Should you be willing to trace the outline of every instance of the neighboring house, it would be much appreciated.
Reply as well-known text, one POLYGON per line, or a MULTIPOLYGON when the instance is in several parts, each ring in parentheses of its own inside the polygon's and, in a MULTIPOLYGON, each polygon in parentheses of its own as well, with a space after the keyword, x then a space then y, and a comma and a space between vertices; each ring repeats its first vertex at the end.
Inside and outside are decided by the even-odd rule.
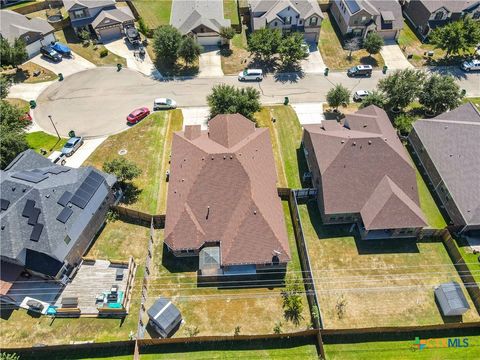
POLYGON ((165 231, 165 243, 175 256, 199 256, 201 275, 254 275, 274 269, 278 272, 284 271, 291 258, 282 205, 276 189, 276 172, 269 132, 267 128, 256 128, 254 123, 241 115, 219 115, 209 120, 209 131, 201 131, 200 125, 186 126, 184 131, 174 133, 168 194, 165 231))
POLYGON ((166 338, 173 334, 173 333, 180 325, 182 321, 181 313, 178 309, 170 300, 166 298, 160 297, 155 302, 147 311, 147 314, 149 318, 149 321, 153 328, 164 338, 166 338))
POLYGON ((412 131, 409 136, 409 141, 420 162, 424 172, 428 176, 430 187, 436 194, 449 216, 452 225, 456 227, 458 231, 480 230, 480 113, 472 103, 467 103, 454 110, 442 114, 434 118, 416 121, 412 131))
POLYGON ((480 18, 480 1, 476 0, 412 0, 405 5, 404 14, 416 30, 419 36, 424 40, 427 38, 431 30, 441 26, 451 21, 458 20, 465 16, 469 16, 478 21, 480 18))
POLYGON ((331 13, 337 24, 343 36, 355 36, 364 37, 371 32, 376 32, 386 40, 392 40, 397 39, 404 24, 401 7, 397 0, 334 0, 330 8, 331 13))
POLYGON ((339 123, 333 120, 324 121, 320 124, 304 125, 303 145, 314 188, 318 189, 317 201, 324 224, 357 223, 363 239, 380 239, 410 237, 415 237, 426 224, 419 202, 415 170, 406 150, 400 141, 385 111, 373 105, 348 115, 339 123))
POLYGON ((467 299, 464 294, 460 285, 455 281, 450 281, 452 282, 442 284, 436 287, 434 291, 436 301, 442 312, 443 316, 460 316, 467 312, 470 308, 467 299))
POLYGON ((26 48, 29 58, 39 53, 42 46, 56 41, 54 34, 54 29, 45 19, 35 18, 29 19, 25 16, 9 10, 0 10, 0 35, 12 44, 16 38, 21 38, 26 44, 26 48))
POLYGON ((1 240, 1 261, 13 266, 21 266, 34 274, 49 278, 60 279, 63 275, 68 274, 79 264, 84 253, 105 221, 105 216, 110 204, 114 202, 112 187, 116 182, 116 177, 87 166, 75 169, 54 164, 44 157, 31 150, 27 150, 16 157, 1 174, 1 210, 0 214, 1 226, 0 234, 1 240))
POLYGON ((77 32, 85 29, 95 34, 102 42, 114 40, 123 36, 125 27, 134 26, 135 19, 129 7, 124 7, 116 8, 115 4, 115 0, 63 0, 64 5, 69 15, 73 29, 77 32))
POLYGON ((217 45, 223 41, 220 35, 221 27, 231 27, 231 21, 224 18, 223 0, 173 0, 172 9, 170 20, 170 24, 179 30, 182 35, 189 35, 194 37, 200 45, 207 46, 213 46, 217 45))
POLYGON ((319 38, 321 23, 323 19, 323 15, 319 6, 317 0, 250 0, 249 4, 251 20, 251 27, 253 31, 264 28, 279 29, 286 33, 293 31, 298 31, 303 33, 306 41, 311 42, 318 42, 319 38))

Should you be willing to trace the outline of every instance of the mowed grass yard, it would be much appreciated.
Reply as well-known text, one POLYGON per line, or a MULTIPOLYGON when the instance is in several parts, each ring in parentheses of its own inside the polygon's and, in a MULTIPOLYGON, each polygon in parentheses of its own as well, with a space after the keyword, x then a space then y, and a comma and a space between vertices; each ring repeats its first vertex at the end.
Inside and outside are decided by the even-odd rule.
POLYGON ((339 36, 341 35, 336 29, 336 24, 331 23, 335 21, 328 13, 324 13, 325 18, 322 22, 320 34, 320 38, 318 46, 324 61, 327 67, 333 70, 343 70, 359 64, 371 65, 375 67, 383 67, 384 61, 380 54, 369 56, 368 52, 363 49, 352 52, 352 56, 350 60, 348 58, 349 51, 343 49, 339 36))
POLYGON ((313 200, 307 205, 299 205, 300 213, 316 285, 325 328, 353 328, 383 326, 398 326, 440 324, 445 323, 434 300, 434 286, 454 280, 461 284, 471 308, 463 317, 463 322, 476 321, 480 319, 442 243, 426 243, 404 240, 397 240, 368 242, 360 240, 356 233, 350 233, 351 225, 334 225, 326 226, 322 224, 317 204, 313 200), (343 297, 346 303, 343 317, 339 316, 337 306, 343 297))
MULTIPOLYGON (((219 289, 215 287, 198 287, 196 271, 198 267, 198 259, 191 258, 179 259, 168 253, 163 244, 164 230, 156 231, 155 248, 153 261, 155 265, 150 278, 146 308, 150 306, 159 295, 169 298, 180 309, 184 322, 173 337, 183 337, 188 336, 188 329, 198 328, 199 336, 206 335, 233 335, 236 327, 240 326, 240 334, 264 334, 273 333, 273 329, 276 324, 282 322, 282 332, 292 332, 306 329, 311 322, 306 297, 303 295, 303 318, 297 326, 293 322, 285 320, 282 306, 281 287, 271 288, 267 286, 260 288, 247 287, 234 289, 219 289)), ((287 276, 300 276, 300 264, 287 202, 283 202, 284 212, 292 259, 288 266, 287 276)))
POLYGON ((39 153, 42 148, 47 151, 46 157, 48 156, 54 151, 60 151, 68 139, 63 138, 59 139, 56 137, 41 131, 26 133, 26 139, 29 146, 34 150, 39 153))
POLYGON ((133 2, 140 15, 143 19, 149 28, 154 29, 162 25, 167 25, 169 24, 172 5, 172 0, 134 0, 133 2))

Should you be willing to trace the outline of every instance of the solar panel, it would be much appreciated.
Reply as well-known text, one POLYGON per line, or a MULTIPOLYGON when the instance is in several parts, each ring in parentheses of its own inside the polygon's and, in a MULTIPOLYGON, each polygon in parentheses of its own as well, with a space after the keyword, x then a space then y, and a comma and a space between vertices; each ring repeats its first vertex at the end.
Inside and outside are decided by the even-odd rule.
POLYGON ((55 175, 59 174, 63 172, 67 172, 70 171, 70 168, 65 167, 61 166, 56 166, 48 169, 44 172, 42 173, 45 174, 49 173, 51 174, 55 174, 55 175))
POLYGON ((38 183, 48 178, 48 175, 42 174, 37 172, 29 171, 21 171, 23 172, 18 172, 12 175, 12 177, 18 179, 34 183, 38 183))
POLYGON ((65 207, 71 199, 73 195, 73 194, 68 191, 65 191, 62 195, 57 202, 60 205, 65 207))
POLYGON ((88 201, 75 194, 70 201, 73 204, 77 206, 82 209, 84 209, 88 202, 88 201))
POLYGON ((83 182, 79 189, 88 193, 88 194, 92 194, 89 196, 93 196, 97 188, 92 186, 85 182, 83 182))
POLYGON ((0 199, 1 210, 3 211, 7 210, 10 204, 10 201, 5 199, 0 199))
POLYGON ((65 224, 69 218, 72 214, 73 212, 71 208, 65 207, 60 213, 57 217, 56 219, 61 222, 65 224))
POLYGON ((22 216, 27 217, 31 217, 31 212, 32 214, 35 205, 35 201, 30 199, 29 198, 26 202, 26 203, 22 212, 22 216))
POLYGON ((33 225, 37 224, 38 218, 41 212, 42 211, 38 208, 34 208, 32 211, 31 216, 29 218, 28 223, 29 225, 33 225))
POLYGON ((358 4, 356 0, 345 0, 345 2, 351 13, 353 14, 359 11, 360 10, 360 6, 358 4))
POLYGON ((89 177, 95 180, 100 183, 102 183, 104 179, 102 176, 94 171, 93 171, 89 174, 88 178, 89 177))
POLYGON ((30 240, 38 242, 41 234, 43 230, 44 225, 42 224, 37 223, 33 228, 33 229, 30 236, 30 240))
POLYGON ((87 177, 84 182, 85 183, 94 188, 97 189, 101 183, 91 177, 87 177))

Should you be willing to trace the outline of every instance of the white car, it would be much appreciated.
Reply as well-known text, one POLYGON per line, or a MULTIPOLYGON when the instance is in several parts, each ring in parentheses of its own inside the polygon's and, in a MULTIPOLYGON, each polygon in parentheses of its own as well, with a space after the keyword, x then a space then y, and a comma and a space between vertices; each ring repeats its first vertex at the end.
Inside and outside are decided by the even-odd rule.
POLYGON ((353 100, 357 102, 359 102, 361 101, 370 94, 369 91, 365 90, 360 90, 356 91, 353 97, 353 100))
POLYGON ((461 68, 465 71, 471 71, 480 70, 480 60, 474 59, 472 60, 463 62, 461 66, 461 68))
POLYGON ((245 69, 244 71, 240 72, 238 76, 238 80, 243 81, 253 80, 254 81, 261 81, 263 78, 263 71, 260 69, 245 69))
POLYGON ((174 109, 177 107, 177 103, 173 100, 168 98, 158 98, 154 100, 153 111, 162 110, 174 109))

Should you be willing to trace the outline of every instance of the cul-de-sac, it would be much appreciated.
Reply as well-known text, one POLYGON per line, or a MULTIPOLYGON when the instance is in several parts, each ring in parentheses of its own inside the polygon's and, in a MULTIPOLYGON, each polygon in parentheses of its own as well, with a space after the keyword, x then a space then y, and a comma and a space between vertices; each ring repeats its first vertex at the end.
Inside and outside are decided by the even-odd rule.
POLYGON ((0 360, 152 360, 249 359, 341 360, 480 359, 480 0, 0 0, 0 360))

